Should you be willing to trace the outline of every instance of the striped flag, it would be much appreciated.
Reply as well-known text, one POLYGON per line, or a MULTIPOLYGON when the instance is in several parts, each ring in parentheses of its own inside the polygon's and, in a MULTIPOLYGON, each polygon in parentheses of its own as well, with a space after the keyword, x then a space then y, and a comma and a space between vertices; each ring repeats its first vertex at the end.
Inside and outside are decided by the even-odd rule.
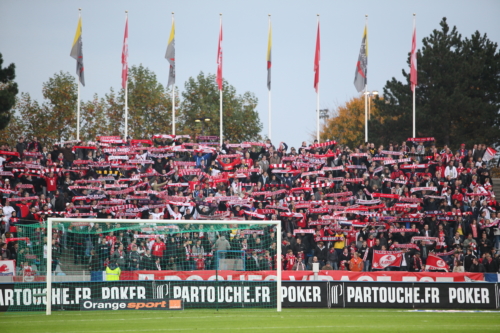
POLYGON ((126 87, 128 76, 128 17, 127 15, 125 29, 123 46, 122 53, 122 85, 123 89, 126 89, 126 87))
POLYGON ((223 38, 222 27, 222 21, 221 19, 220 26, 220 32, 218 44, 217 63, 217 70, 216 81, 220 90, 222 90, 223 84, 223 75, 222 71, 223 59, 222 42, 223 38))
POLYGON ((168 87, 175 84, 175 23, 173 19, 172 24, 172 26, 170 35, 166 52, 165 57, 169 63, 170 64, 169 77, 167 87, 168 87))
POLYGON ((358 92, 360 92, 364 90, 367 83, 367 68, 368 50, 367 27, 365 24, 365 26, 362 41, 359 54, 358 60, 356 66, 355 77, 354 84, 358 92))
POLYGON ((490 147, 488 147, 485 152, 483 156, 482 161, 487 162, 494 158, 497 152, 496 150, 490 147))
POLYGON ((267 85, 269 92, 271 89, 271 75, 272 59, 271 55, 272 51, 272 29, 270 21, 269 23, 268 43, 267 58, 267 85))
POLYGON ((82 21, 80 16, 79 18, 77 28, 72 47, 70 55, 73 58, 77 60, 76 67, 76 72, 82 85, 85 86, 84 73, 83 55, 82 36, 82 21))
POLYGON ((317 35, 314 63, 314 73, 315 71, 314 80, 314 87, 317 93, 318 91, 319 83, 320 63, 320 24, 318 20, 317 35))
POLYGON ((416 27, 414 27, 414 29, 412 39, 412 43, 411 56, 410 61, 411 59, 410 70, 410 76, 411 90, 414 91, 415 87, 417 84, 417 57, 416 36, 416 27))

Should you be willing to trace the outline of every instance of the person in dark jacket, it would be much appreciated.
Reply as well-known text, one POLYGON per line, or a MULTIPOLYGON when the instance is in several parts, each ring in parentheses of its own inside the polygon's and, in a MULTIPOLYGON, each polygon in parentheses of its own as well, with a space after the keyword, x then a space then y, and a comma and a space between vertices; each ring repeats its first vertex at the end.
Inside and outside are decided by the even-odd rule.
POLYGON ((319 241, 314 251, 314 256, 316 256, 317 257, 319 262, 320 262, 320 267, 324 266, 326 261, 327 257, 328 250, 327 249, 322 241, 319 241))
POLYGON ((327 254, 326 260, 326 264, 330 265, 334 270, 338 270, 338 263, 339 259, 337 253, 332 245, 331 247, 327 254))
POLYGON ((497 261, 493 258, 491 257, 490 253, 487 253, 486 256, 482 262, 487 273, 498 273, 498 269, 499 269, 497 261))
POLYGON ((348 264, 351 258, 348 247, 344 247, 342 252, 338 257, 339 268, 343 263, 344 267, 349 267, 349 265, 348 264))
POLYGON ((71 148, 71 144, 67 143, 64 148, 60 147, 59 148, 59 152, 63 154, 64 159, 65 163, 65 167, 70 167, 75 158, 75 156, 71 148))
POLYGON ((89 267, 88 265, 89 271, 102 271, 102 270, 104 266, 102 265, 101 264, 97 254, 96 254, 94 250, 93 251, 92 249, 91 254, 89 261, 89 267))
POLYGON ((140 269, 140 263, 141 257, 137 250, 137 245, 133 244, 131 250, 128 254, 128 260, 129 266, 131 271, 140 269))
POLYGON ((151 254, 151 250, 147 249, 144 255, 141 259, 140 266, 141 269, 146 270, 154 270, 156 269, 155 260, 152 256, 151 254))
POLYGON ((423 263, 420 257, 420 252, 416 252, 409 262, 409 271, 412 272, 421 272, 423 269, 423 263))
POLYGON ((0 243, 0 260, 8 260, 11 258, 11 254, 10 250, 7 249, 7 243, 0 243))
POLYGON ((472 250, 471 249, 467 249, 467 253, 464 257, 464 268, 465 272, 470 272, 471 266, 472 268, 473 261, 476 257, 472 254, 472 250))
POLYGON ((297 238, 295 243, 293 247, 293 251, 295 256, 301 251, 305 253, 307 249, 305 245, 302 243, 302 239, 301 238, 297 238))
POLYGON ((27 148, 27 145, 26 145, 24 136, 21 136, 19 139, 19 140, 16 145, 16 149, 18 153, 22 156, 22 155, 27 148))
POLYGON ((480 264, 477 258, 473 258, 472 263, 469 269, 469 272, 485 273, 486 271, 484 266, 481 262, 480 264))
POLYGON ((101 245, 100 243, 97 247, 97 256, 99 260, 101 268, 102 267, 104 267, 104 262, 105 260, 110 258, 110 247, 107 243, 105 238, 102 238, 101 245))

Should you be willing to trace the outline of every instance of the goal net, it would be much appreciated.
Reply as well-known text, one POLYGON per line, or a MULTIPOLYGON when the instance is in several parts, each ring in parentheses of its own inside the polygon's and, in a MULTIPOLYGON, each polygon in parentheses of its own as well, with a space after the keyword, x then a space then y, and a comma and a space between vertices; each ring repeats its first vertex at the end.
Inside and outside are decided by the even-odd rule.
POLYGON ((48 314, 57 310, 85 310, 152 309, 172 310, 194 308, 275 308, 281 312, 281 264, 276 264, 281 256, 281 221, 251 221, 149 220, 49 218, 46 225, 26 225, 19 227, 12 240, 16 242, 17 252, 16 273, 0 292, 0 310, 13 311, 44 311, 48 314), (266 281, 255 280, 256 271, 274 271, 266 281))

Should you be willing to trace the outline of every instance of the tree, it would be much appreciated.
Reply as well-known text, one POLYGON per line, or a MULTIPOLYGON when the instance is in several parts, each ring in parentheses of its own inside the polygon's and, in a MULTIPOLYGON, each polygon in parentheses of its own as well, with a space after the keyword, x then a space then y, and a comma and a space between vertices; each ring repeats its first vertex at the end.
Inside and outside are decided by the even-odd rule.
POLYGON ((44 122, 36 125, 37 127, 42 128, 50 135, 50 139, 59 141, 76 138, 77 98, 77 85, 75 77, 66 72, 56 73, 49 81, 44 83, 42 91, 45 101, 42 107, 42 111, 44 118, 44 122))
MULTIPOLYGON (((183 99, 179 116, 177 120, 177 125, 180 132, 194 136, 202 134, 219 136, 220 111, 219 92, 215 79, 215 75, 209 74, 205 76, 202 71, 196 78, 190 77, 185 84, 185 90, 182 94, 183 99), (212 118, 210 122, 203 125, 205 127, 200 129, 200 125, 196 126, 195 118, 207 117, 212 118)), ((223 103, 223 134, 224 138, 234 142, 261 140, 260 132, 263 128, 256 110, 258 100, 253 93, 246 92, 242 95, 237 95, 235 88, 224 80, 223 103)))
MULTIPOLYGON (((444 17, 440 24, 441 30, 434 30, 431 35, 422 40, 423 48, 417 52, 418 72, 418 82, 416 93, 416 121, 417 137, 435 137, 438 143, 451 145, 458 147, 460 143, 472 144, 477 143, 495 144, 500 142, 500 93, 500 54, 497 49, 497 44, 490 41, 486 36, 476 32, 469 38, 463 39, 454 26, 451 30, 444 17)), ((412 136, 412 94, 409 83, 410 75, 403 69, 402 74, 406 80, 405 84, 393 78, 387 82, 383 90, 384 100, 375 100, 383 121, 374 119, 372 130, 381 141, 386 143, 390 140, 402 141, 412 136)), ((409 56, 406 63, 410 64, 409 56)))
POLYGON ((111 129, 117 126, 110 126, 115 123, 111 121, 108 116, 111 108, 108 104, 106 99, 104 98, 99 99, 97 94, 95 94, 92 101, 89 101, 82 103, 81 108, 80 139, 83 141, 94 141, 97 136, 103 136, 114 135, 111 129))
POLYGON ((129 118, 128 123, 129 127, 128 131, 132 137, 136 138, 145 137, 149 138, 154 134, 171 132, 172 107, 171 96, 162 85, 157 80, 156 74, 147 68, 140 66, 132 66, 129 71, 128 92, 128 106, 129 118))
MULTIPOLYGON (((363 143, 364 143, 365 123, 365 100, 363 95, 353 98, 343 105, 338 107, 334 112, 335 116, 327 120, 320 134, 321 141, 333 140, 333 139, 343 145, 347 145, 351 147, 356 147, 363 143)), ((370 119, 373 119, 379 117, 378 109, 371 101, 370 108, 370 119)), ((370 128, 370 121, 369 122, 369 130, 370 128)))
POLYGON ((108 131, 106 135, 111 136, 122 136, 124 132, 123 130, 124 126, 124 91, 122 90, 120 94, 117 95, 112 87, 109 93, 105 95, 104 100, 106 107, 105 113, 108 124, 108 131))
POLYGON ((8 126, 11 116, 10 111, 14 105, 16 96, 18 93, 18 88, 17 83, 14 82, 15 76, 15 64, 11 63, 8 67, 2 68, 3 60, 2 54, 0 52, 0 131, 8 126))
POLYGON ((22 134, 26 135, 29 138, 35 136, 45 145, 58 141, 75 138, 76 130, 76 111, 77 89, 75 78, 66 72, 55 73, 55 75, 43 84, 43 95, 45 100, 42 104, 33 100, 28 93, 22 93, 19 99, 18 97, 13 110, 13 120, 9 126, 0 132, 0 137, 12 145, 12 133, 16 133, 16 138, 22 134))

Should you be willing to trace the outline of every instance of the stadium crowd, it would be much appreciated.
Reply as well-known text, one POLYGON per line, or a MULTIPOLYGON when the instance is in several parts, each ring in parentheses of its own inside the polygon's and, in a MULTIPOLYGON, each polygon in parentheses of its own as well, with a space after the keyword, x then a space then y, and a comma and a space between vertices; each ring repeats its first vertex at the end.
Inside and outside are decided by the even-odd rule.
MULTIPOLYGON (((75 264, 86 264, 91 271, 104 270, 108 264, 115 263, 123 270, 197 270, 214 268, 214 253, 230 250, 242 251, 246 270, 273 270, 280 261, 284 270, 308 270, 317 262, 324 269, 363 271, 387 270, 420 271, 440 268, 426 263, 430 255, 439 257, 455 272, 499 272, 500 260, 499 204, 493 190, 489 171, 482 159, 487 146, 481 144, 466 148, 463 143, 456 152, 446 146, 438 149, 433 138, 419 138, 377 147, 372 142, 352 149, 332 141, 290 148, 284 143, 274 146, 270 141, 214 144, 216 137, 200 137, 192 141, 189 136, 157 135, 147 140, 123 140, 118 137, 101 137, 95 142, 66 141, 45 148, 35 137, 28 141, 22 136, 14 148, 4 144, 0 148, 0 178, 1 260, 16 259, 18 269, 28 266, 42 271, 47 248, 44 221, 51 216, 81 218, 83 223, 56 226, 52 248, 54 254, 53 269, 57 269, 62 254, 72 253, 75 264), (131 229, 116 223, 84 223, 86 218, 194 220, 197 226, 183 224, 182 229, 158 234, 159 227, 148 225, 147 229, 131 229), (199 224, 207 220, 281 220, 283 244, 277 244, 275 230, 271 228, 242 230, 228 226, 219 230, 207 221, 201 231, 199 224), (374 263, 374 251, 402 251, 400 267, 381 267, 374 263), (276 258, 276 246, 282 247, 282 258, 276 258)), ((235 258, 241 254, 227 253, 235 258)))

